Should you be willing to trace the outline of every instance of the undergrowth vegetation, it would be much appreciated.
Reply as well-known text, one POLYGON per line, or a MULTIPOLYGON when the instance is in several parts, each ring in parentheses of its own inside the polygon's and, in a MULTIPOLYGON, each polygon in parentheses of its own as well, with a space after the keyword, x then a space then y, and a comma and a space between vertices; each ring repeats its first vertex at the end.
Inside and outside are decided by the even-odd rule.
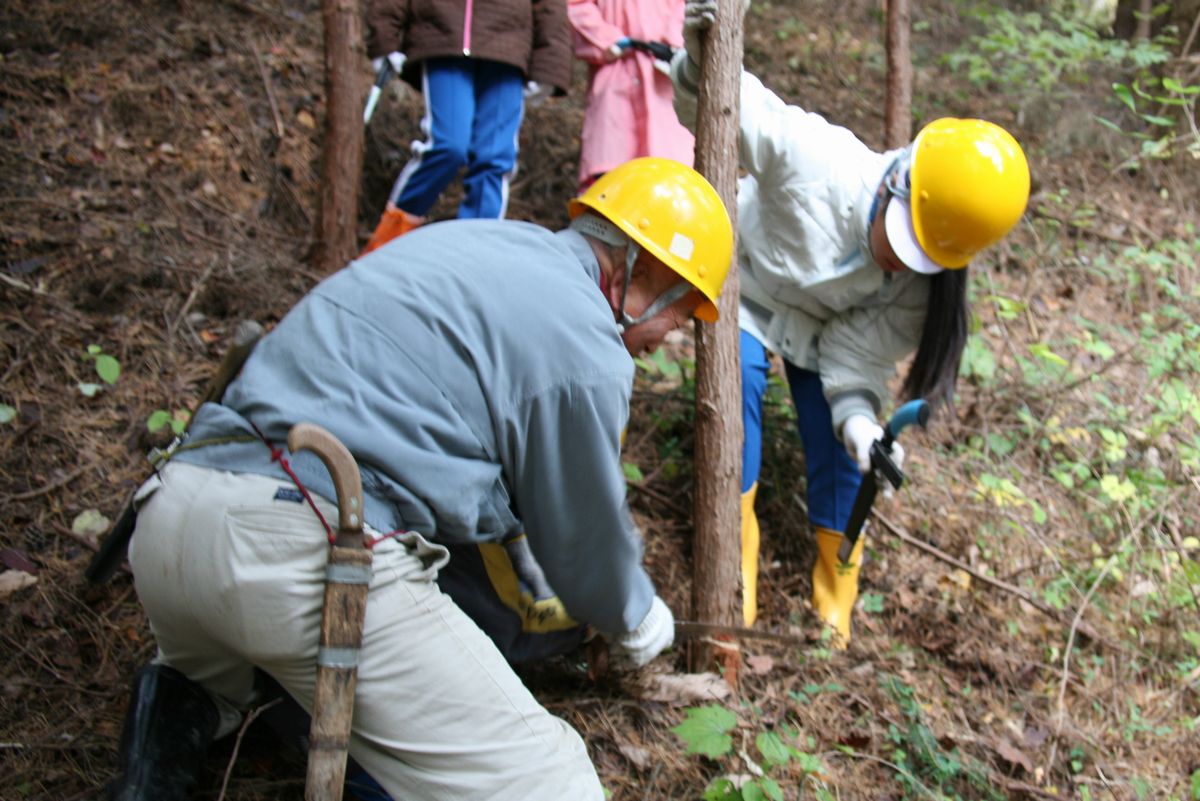
MULTIPOLYGON (((1160 236, 1105 204, 1113 186, 1080 187, 1067 171, 1035 175, 1035 193, 1021 230, 1007 246, 972 265, 972 322, 956 403, 921 446, 910 449, 912 482, 903 494, 920 534, 964 558, 979 576, 959 572, 958 581, 980 593, 997 592, 985 582, 992 577, 1031 602, 1006 604, 1004 637, 1013 638, 1044 632, 1047 616, 1061 625, 1042 638, 1041 659, 1048 675, 1036 689, 1052 729, 1034 735, 1050 741, 1050 754, 1041 765, 1015 756, 1046 797, 1200 799, 1200 764, 1185 758, 1200 753, 1200 398, 1200 236, 1195 218, 1178 220, 1172 236, 1160 236), (1107 763, 1125 750, 1162 749, 1165 758, 1158 772, 1123 772, 1107 763)), ((1090 123, 1122 134, 1105 181, 1118 185, 1152 159, 1196 177, 1200 146, 1196 123, 1197 82, 1180 78, 1177 30, 1136 42, 1114 39, 1062 8, 1043 13, 978 2, 964 8, 979 32, 940 59, 967 82, 952 95, 986 87, 993 108, 1054 102, 1086 90, 1099 74, 1110 80, 1111 94, 1091 92, 1104 109, 1090 123)), ((736 717, 719 706, 689 709, 687 720, 674 730, 690 752, 721 760, 725 771, 712 780, 704 799, 785 799, 778 775, 791 761, 812 759, 789 775, 803 798, 832 798, 812 736, 786 722, 766 726, 745 706, 740 711, 755 748, 731 738, 736 717)), ((876 747, 873 758, 892 772, 896 798, 1007 799, 1014 784, 934 730, 923 711, 931 702, 897 675, 880 675, 880 685, 895 707, 888 729, 891 750, 876 747)), ((766 454, 763 493, 789 496, 802 488, 794 464, 771 463, 798 444, 785 386, 773 377, 766 413, 787 444, 766 454)), ((857 615, 879 612, 889 600, 865 586, 857 615)), ((852 758, 854 745, 841 743, 834 753, 852 758)), ((1158 192, 1162 203, 1173 202, 1165 182, 1158 192)), ((926 97, 917 101, 927 108, 947 98, 926 97)), ((666 371, 660 360, 646 366, 661 376, 666 371)), ((829 655, 819 643, 808 656, 829 655)))

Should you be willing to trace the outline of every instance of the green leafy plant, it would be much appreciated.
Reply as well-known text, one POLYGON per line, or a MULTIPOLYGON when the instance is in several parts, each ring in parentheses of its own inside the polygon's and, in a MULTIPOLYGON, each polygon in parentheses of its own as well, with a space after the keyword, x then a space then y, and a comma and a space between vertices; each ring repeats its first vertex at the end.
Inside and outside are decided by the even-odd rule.
POLYGON ((664 348, 660 347, 646 357, 639 357, 634 360, 640 369, 653 376, 660 376, 669 381, 681 380, 683 376, 683 368, 678 362, 670 360, 664 348))
POLYGON ((1125 130, 1118 123, 1101 116, 1095 116, 1098 122, 1141 143, 1138 153, 1129 157, 1121 166, 1127 168, 1138 167, 1141 159, 1168 159, 1181 147, 1194 158, 1200 158, 1200 130, 1196 123, 1197 101, 1200 97, 1200 84, 1185 84, 1172 76, 1155 76, 1143 71, 1129 83, 1113 82, 1112 93, 1138 122, 1140 127, 1125 130), (1177 110, 1177 116, 1166 116, 1164 112, 1177 110), (1180 120, 1186 130, 1178 134, 1180 120))
POLYGON ((723 707, 716 705, 709 705, 702 707, 685 709, 685 720, 671 730, 684 741, 687 747, 685 753, 702 755, 714 759, 728 754, 732 747, 733 739, 729 732, 736 727, 737 719, 734 713, 723 707))
POLYGON ((897 777, 907 797, 933 798, 946 801, 1002 801, 1005 796, 998 791, 990 780, 986 766, 954 749, 945 749, 925 722, 914 691, 897 677, 888 675, 882 679, 883 688, 897 703, 904 717, 904 724, 890 724, 888 735, 893 745, 892 762, 897 772, 897 777))
POLYGON ((788 696, 799 704, 804 705, 811 703, 812 699, 821 694, 826 693, 836 693, 844 691, 845 688, 841 685, 833 682, 823 684, 809 683, 797 690, 788 691, 788 696))
POLYGON ((966 12, 980 24, 981 33, 970 37, 959 47, 944 57, 944 63, 978 86, 1002 87, 1007 91, 1021 91, 1027 96, 1062 96, 1088 81, 1096 64, 1129 65, 1142 68, 1165 62, 1171 55, 1162 40, 1128 42, 1117 39, 1105 39, 1087 20, 1055 12, 1044 14, 1034 11, 1022 12, 981 2, 966 12))
POLYGON ((960 373, 961 377, 973 379, 981 386, 989 386, 995 377, 997 367, 995 357, 987 343, 976 331, 968 337, 962 359, 960 373))
POLYGON ((167 427, 177 436, 181 436, 186 430, 190 417, 190 412, 184 409, 178 409, 173 412, 162 409, 157 409, 148 416, 146 423, 147 429, 153 434, 167 427))
POLYGON ((78 382, 78 390, 87 397, 93 397, 106 385, 114 385, 120 376, 121 368, 119 362, 116 358, 104 352, 100 346, 92 344, 87 346, 85 358, 93 361, 96 373, 104 384, 99 384, 92 382, 78 382))
POLYGON ((872 614, 878 614, 883 612, 884 608, 884 597, 882 593, 867 592, 862 595, 860 601, 860 605, 864 612, 872 614))
POLYGON ((702 796, 705 801, 784 801, 784 788, 775 776, 792 766, 805 775, 823 772, 824 767, 820 757, 797 748, 789 742, 797 739, 797 733, 785 724, 776 731, 761 731, 754 736, 754 744, 759 758, 751 759, 748 748, 735 749, 733 732, 737 727, 737 717, 732 711, 717 705, 685 709, 685 720, 671 730, 686 744, 686 753, 699 754, 713 760, 729 759, 736 753, 745 763, 750 775, 743 780, 724 776, 712 780, 702 796))

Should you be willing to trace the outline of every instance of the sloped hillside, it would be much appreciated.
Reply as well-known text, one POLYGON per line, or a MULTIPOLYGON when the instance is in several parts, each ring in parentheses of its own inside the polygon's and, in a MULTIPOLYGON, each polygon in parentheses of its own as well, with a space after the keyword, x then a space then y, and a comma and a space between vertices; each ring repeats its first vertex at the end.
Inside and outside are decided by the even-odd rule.
MULTIPOLYGON (((1015 236, 971 268, 975 320, 956 405, 907 440, 910 481, 873 522, 851 649, 832 651, 807 607, 813 554, 804 513, 803 462, 783 385, 773 384, 759 510, 764 533, 760 628, 776 637, 742 642, 745 667, 738 693, 720 698, 721 682, 685 677, 682 649, 673 650, 646 673, 589 679, 581 659, 563 659, 524 671, 537 695, 582 732, 613 800, 719 798, 723 776, 742 786, 743 799, 1200 799, 1200 524, 1200 383, 1200 230, 1195 103, 1200 63, 1184 47, 1197 4, 1173 3, 1154 29, 1175 39, 1150 48, 1092 36, 1036 3, 979 8, 942 0, 914 8, 915 124, 946 114, 985 116, 1010 127, 1027 147, 1034 173, 1034 200, 1015 236)), ((312 0, 133 0, 123 3, 12 0, 0 7, 0 422, 1 639, 6 666, 0 679, 0 798, 97 799, 113 771, 129 675, 155 653, 128 574, 97 588, 81 578, 97 538, 147 470, 144 453, 170 439, 170 420, 184 420, 240 319, 271 323, 320 278, 305 266, 313 221, 322 101, 320 5, 312 0)), ((874 2, 756 2, 747 17, 746 65, 784 97, 848 126, 877 148, 883 133, 882 13, 874 2)), ((683 618, 690 595, 692 368, 686 337, 643 366, 626 448, 632 505, 646 535, 648 564, 665 597, 683 618)), ((582 68, 571 96, 529 111, 509 216, 559 226, 573 187, 584 91, 582 68)), ((214 746, 200 798, 301 799, 304 770, 260 725, 214 746)), ((420 100, 396 85, 368 129, 360 227, 364 240, 417 131, 420 100)), ((454 191, 436 213, 453 215, 454 191)))

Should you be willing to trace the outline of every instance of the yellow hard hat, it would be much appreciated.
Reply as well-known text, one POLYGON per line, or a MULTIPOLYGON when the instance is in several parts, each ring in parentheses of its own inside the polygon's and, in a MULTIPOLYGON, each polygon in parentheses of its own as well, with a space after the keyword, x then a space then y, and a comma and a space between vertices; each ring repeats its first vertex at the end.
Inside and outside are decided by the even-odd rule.
POLYGON ((978 252, 1000 240, 1020 219, 1028 202, 1030 187, 1030 175, 1027 160, 1019 144, 1006 130, 992 123, 977 119, 942 118, 927 124, 918 134, 912 145, 910 179, 912 226, 921 249, 937 264, 952 269, 964 267, 978 252))
POLYGON ((670 159, 645 157, 631 160, 604 174, 581 195, 568 203, 568 214, 573 220, 588 208, 607 219, 652 255, 672 269, 700 292, 706 300, 696 310, 695 317, 713 323, 719 318, 715 303, 732 261, 733 233, 730 218, 717 192, 705 178, 692 168, 670 159))

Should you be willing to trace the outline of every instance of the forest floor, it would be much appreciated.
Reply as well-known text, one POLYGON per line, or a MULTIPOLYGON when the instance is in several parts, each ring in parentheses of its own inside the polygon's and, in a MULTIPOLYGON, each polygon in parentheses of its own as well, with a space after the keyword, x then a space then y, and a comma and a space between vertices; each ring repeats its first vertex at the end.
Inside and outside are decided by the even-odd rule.
MULTIPOLYGON (((813 551, 804 511, 803 460, 783 385, 773 381, 758 509, 764 535, 758 628, 780 637, 743 641, 740 688, 722 698, 723 681, 687 675, 683 647, 670 651, 649 671, 590 680, 577 658, 522 671, 538 698, 580 730, 612 799, 699 799, 721 777, 735 777, 745 797, 869 799, 1200 799, 1200 503, 1200 282, 1200 169, 1180 138, 1175 153, 1126 161, 1152 149, 1095 121, 1100 114, 1130 130, 1137 121, 1108 87, 1134 74, 1111 58, 1066 75, 1064 64, 995 57, 990 79, 942 57, 965 52, 981 29, 960 4, 944 0, 914 9, 915 126, 942 114, 986 116, 1011 128, 1028 149, 1035 182, 1029 213, 1010 240, 972 265, 973 332, 954 409, 940 411, 927 431, 906 433, 910 480, 872 523, 851 648, 834 651, 807 607, 813 551)), ((316 0, 8 1, 0 7, 0 572, 0 799, 98 799, 113 772, 130 677, 156 650, 127 572, 101 587, 82 578, 97 541, 148 469, 145 454, 171 437, 147 422, 187 417, 240 319, 274 322, 320 278, 304 262, 311 247, 322 109, 322 31, 316 0)), ((882 147, 884 73, 881 16, 874 2, 756 3, 746 19, 746 65, 783 97, 853 129, 872 147, 882 147)), ((675 612, 685 618, 691 595, 692 368, 686 338, 640 370, 626 450, 632 507, 646 537, 649 570, 675 612)), ((586 77, 579 67, 572 94, 529 111, 508 216, 560 227, 574 186, 586 77)), ((214 747, 198 798, 301 799, 304 773, 252 725, 214 747)), ((365 240, 416 132, 419 99, 399 89, 385 97, 367 133, 359 231, 365 240)), ((457 190, 436 211, 452 217, 457 190)), ((1194 57, 1159 69, 1194 70, 1194 57)))

